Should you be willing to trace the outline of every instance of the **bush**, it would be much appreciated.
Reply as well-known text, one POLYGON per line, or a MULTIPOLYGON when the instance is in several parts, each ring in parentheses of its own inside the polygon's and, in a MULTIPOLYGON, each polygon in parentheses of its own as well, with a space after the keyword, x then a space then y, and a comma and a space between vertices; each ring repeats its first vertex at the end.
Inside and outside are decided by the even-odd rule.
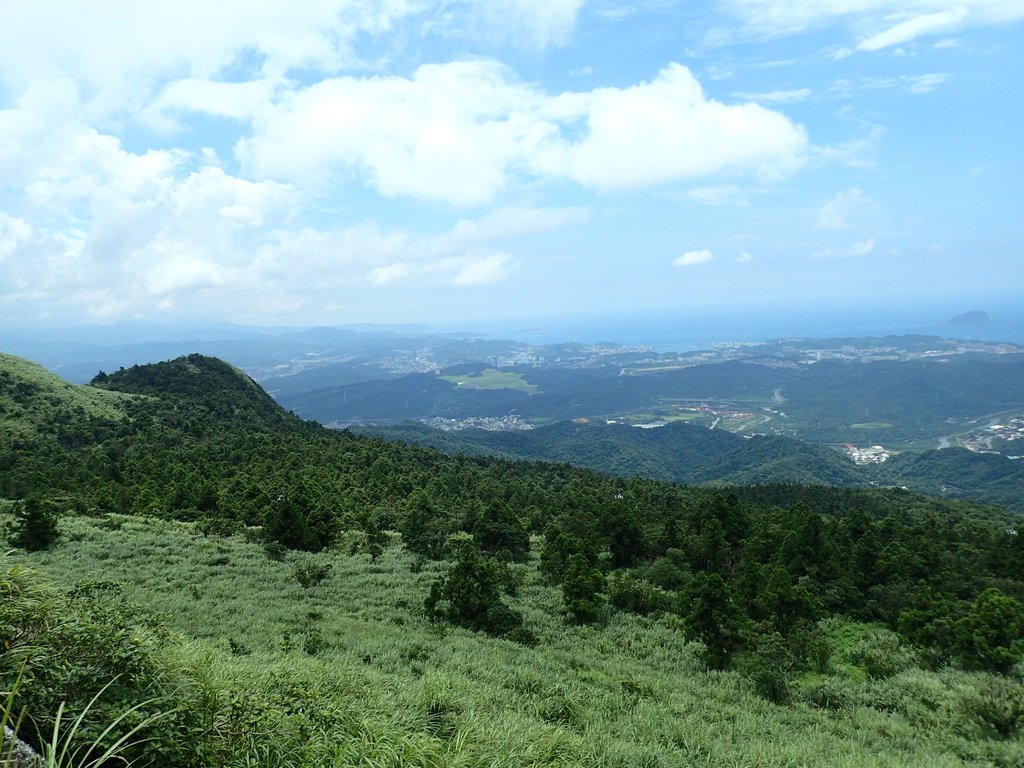
POLYGON ((304 563, 296 563, 294 570, 294 575, 296 579, 305 589, 320 584, 328 578, 332 569, 332 565, 328 564, 321 564, 313 562, 308 562, 304 563))
POLYGON ((82 585, 72 594, 50 588, 25 567, 0 560, 0 690, 18 692, 14 705, 24 716, 19 735, 39 748, 37 735, 65 730, 70 751, 105 751, 127 733, 137 742, 125 747, 127 758, 160 757, 154 764, 172 765, 183 747, 176 735, 182 730, 196 726, 194 709, 179 705, 188 686, 173 673, 162 652, 170 638, 145 612, 121 599, 109 581, 82 585), (103 731, 112 722, 118 726, 107 734, 103 731))
POLYGON ((575 624, 590 624, 599 622, 604 616, 604 597, 601 593, 605 586, 605 579, 601 571, 592 565, 584 554, 578 553, 570 557, 566 569, 562 586, 563 598, 568 618, 575 624))
POLYGON ((458 559, 445 577, 434 582, 424 603, 425 612, 431 620, 445 619, 453 624, 477 631, 483 631, 495 636, 502 636, 522 628, 522 615, 507 605, 501 598, 501 589, 504 579, 502 567, 492 559, 481 554, 470 545, 463 543, 458 559))
POLYGON ((853 703, 854 699, 848 687, 843 681, 833 678, 823 678, 810 681, 800 687, 797 696, 801 702, 815 708, 824 710, 837 711, 849 708, 853 703))
POLYGON ((611 605, 620 610, 641 615, 647 615, 658 612, 668 610, 670 606, 670 597, 665 591, 645 580, 637 579, 627 575, 611 579, 609 587, 609 601, 611 605))
POLYGON ((994 733, 1004 739, 1012 739, 1024 728, 1024 685, 1012 679, 992 676, 976 692, 964 697, 961 701, 960 710, 966 717, 982 726, 983 730, 994 733))
POLYGON ((762 697, 775 703, 788 703, 791 698, 791 684, 799 665, 799 661, 785 638, 775 630, 767 630, 755 634, 750 638, 748 650, 742 655, 737 664, 738 670, 753 683, 755 691, 762 697))
POLYGON ((984 591, 972 604, 970 612, 956 623, 957 647, 961 657, 967 666, 1007 673, 1024 653, 1024 604, 993 587, 984 591))
POLYGON ((886 630, 875 630, 857 642, 847 650, 845 655, 848 661, 864 670, 869 677, 879 679, 889 678, 915 665, 917 660, 913 651, 902 645, 895 634, 886 630))

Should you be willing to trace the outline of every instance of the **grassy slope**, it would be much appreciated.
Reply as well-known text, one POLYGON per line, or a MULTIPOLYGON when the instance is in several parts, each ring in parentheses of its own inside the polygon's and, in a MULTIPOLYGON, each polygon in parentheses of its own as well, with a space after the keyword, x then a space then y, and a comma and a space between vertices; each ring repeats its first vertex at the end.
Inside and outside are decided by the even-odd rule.
POLYGON ((0 410, 5 431, 33 434, 49 422, 58 408, 92 418, 109 421, 119 420, 124 417, 124 403, 131 397, 124 394, 71 384, 42 366, 19 357, 0 353, 0 410))
MULTIPOLYGON (((803 701, 787 707, 766 703, 738 674, 701 671, 693 645, 686 643, 672 620, 615 615, 604 630, 565 626, 559 618, 560 595, 540 582, 532 562, 517 603, 542 641, 536 649, 426 622, 419 607, 437 563, 412 574, 412 557, 394 543, 376 564, 344 547, 316 555, 292 555, 283 562, 268 561, 259 546, 240 539, 203 538, 187 523, 110 516, 64 520, 65 543, 30 559, 64 586, 95 579, 122 581, 129 596, 164 613, 168 623, 193 641, 181 651, 184 663, 200 666, 202 679, 221 695, 283 702, 300 697, 311 728, 301 728, 293 715, 288 729, 268 736, 261 746, 278 750, 264 765, 673 766, 697 764, 731 766, 1018 765, 1024 762, 1024 740, 996 741, 966 713, 990 681, 988 676, 950 671, 931 673, 911 668, 885 680, 870 680, 837 656, 831 676, 807 681, 803 701), (298 561, 332 565, 330 579, 304 590, 293 576, 298 561), (300 650, 311 635, 323 640, 315 656, 300 650), (227 650, 229 638, 252 655, 232 656, 227 650)), ((841 625, 833 633, 837 649, 849 643, 850 627, 841 625)))

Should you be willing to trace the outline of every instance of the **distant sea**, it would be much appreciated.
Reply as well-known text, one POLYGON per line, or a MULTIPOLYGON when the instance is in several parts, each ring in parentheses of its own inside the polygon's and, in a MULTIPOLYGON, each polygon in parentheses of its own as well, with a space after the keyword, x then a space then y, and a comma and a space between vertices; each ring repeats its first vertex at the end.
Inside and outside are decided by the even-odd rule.
POLYGON ((941 306, 891 307, 726 311, 719 309, 642 311, 627 313, 569 314, 507 320, 482 328, 491 337, 541 344, 577 341, 586 343, 615 342, 630 346, 646 346, 660 352, 706 349, 718 342, 757 342, 783 338, 810 338, 861 337, 916 334, 960 339, 1010 342, 1024 345, 1024 305, 1018 306, 941 306), (949 319, 970 311, 984 311, 991 321, 982 325, 950 324, 949 319))

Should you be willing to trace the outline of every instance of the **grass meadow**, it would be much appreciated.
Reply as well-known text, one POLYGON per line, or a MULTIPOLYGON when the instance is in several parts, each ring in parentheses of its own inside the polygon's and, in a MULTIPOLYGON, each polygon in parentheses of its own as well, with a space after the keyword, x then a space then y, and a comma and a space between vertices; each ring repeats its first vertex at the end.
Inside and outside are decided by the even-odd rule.
POLYGON ((319 554, 289 553, 271 560, 255 537, 205 538, 191 523, 112 515, 62 519, 63 540, 49 552, 11 554, 63 588, 94 581, 118 581, 127 599, 158 614, 176 637, 165 650, 168 662, 186 669, 207 722, 210 766, 593 766, 650 768, 676 766, 1024 766, 1024 739, 997 733, 990 710, 1016 704, 1002 700, 1021 691, 991 675, 948 669, 925 671, 907 648, 895 667, 871 678, 854 651, 878 640, 880 629, 833 620, 828 626, 832 652, 829 672, 800 679, 792 704, 778 706, 759 697, 741 674, 704 669, 697 644, 687 642, 674 617, 642 617, 613 613, 603 628, 568 626, 561 616, 561 592, 542 583, 534 560, 521 567, 522 586, 513 600, 540 641, 534 648, 427 621, 422 606, 431 581, 445 571, 445 564, 418 560, 401 546, 396 535, 376 562, 358 548, 360 533, 319 554), (316 582, 299 576, 313 572, 327 576, 316 582))

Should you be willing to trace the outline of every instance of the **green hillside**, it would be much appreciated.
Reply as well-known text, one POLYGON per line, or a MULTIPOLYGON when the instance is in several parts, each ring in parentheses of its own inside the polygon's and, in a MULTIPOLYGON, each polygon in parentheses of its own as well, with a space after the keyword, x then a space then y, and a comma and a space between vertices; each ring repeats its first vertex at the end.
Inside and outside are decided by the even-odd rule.
POLYGON ((688 483, 699 468, 743 444, 743 438, 728 432, 676 422, 657 429, 639 429, 622 424, 580 423, 564 421, 528 430, 491 431, 480 429, 444 431, 413 422, 391 427, 360 427, 352 430, 360 434, 436 448, 451 454, 459 453, 531 461, 564 462, 613 475, 628 477, 636 475, 666 482, 688 483))
POLYGON ((657 429, 640 429, 620 424, 559 422, 529 430, 490 431, 479 429, 444 431, 412 422, 392 427, 358 427, 356 433, 435 448, 446 452, 517 460, 564 462, 621 477, 637 476, 676 483, 726 485, 803 484, 851 487, 879 485, 905 487, 927 495, 1001 505, 1017 512, 1024 512, 1024 462, 1011 460, 1001 455, 976 453, 961 448, 902 453, 879 465, 857 466, 835 449, 783 436, 756 436, 749 440, 725 431, 675 421, 657 429))
POLYGON ((713 482, 737 485, 774 483, 849 486, 866 484, 863 472, 843 455, 830 448, 779 436, 755 436, 716 458, 704 463, 689 479, 702 484, 713 482))
MULTIPOLYGON (((708 404, 724 412, 742 411, 761 422, 755 431, 779 433, 821 443, 867 442, 921 448, 949 434, 952 423, 969 424, 1006 411, 1024 410, 1024 360, 1020 354, 979 356, 964 355, 952 360, 860 361, 824 360, 818 363, 798 365, 774 357, 765 362, 746 360, 646 369, 612 366, 588 368, 522 367, 500 372, 511 380, 528 382, 531 392, 520 388, 479 389, 459 386, 454 376, 421 373, 380 381, 281 393, 278 398, 286 407, 323 423, 383 423, 432 417, 461 418, 515 414, 536 423, 627 415, 679 418, 682 406, 708 404)), ((459 369, 459 375, 475 374, 487 367, 479 363, 474 371, 459 369)))
MULTIPOLYGON (((9 542, 21 541, 31 521, 56 514, 58 535, 33 554, 17 549, 0 568, 0 690, 12 692, 2 705, 29 742, 53 731, 60 703, 85 718, 72 741, 84 751, 118 715, 115 733, 137 726, 140 743, 121 750, 143 766, 389 766, 875 765, 1014 765, 1024 760, 1024 685, 1020 679, 1024 612, 1024 546, 1007 532, 1019 519, 1002 510, 896 492, 789 485, 738 487, 732 494, 636 478, 616 478, 569 465, 464 457, 325 429, 283 412, 243 374, 220 361, 195 355, 100 376, 87 397, 120 398, 124 416, 59 447, 59 466, 36 460, 35 448, 56 451, 43 429, 1 446, 0 483, 9 542), (25 562, 45 569, 49 582, 25 570, 25 562)), ((20 414, 37 412, 39 396, 6 365, 20 414)))
POLYGON ((26 436, 37 435, 74 421, 96 421, 109 422, 121 420, 125 414, 126 399, 118 394, 70 384, 42 366, 19 357, 0 353, 0 408, 5 429, 10 433, 26 436))

